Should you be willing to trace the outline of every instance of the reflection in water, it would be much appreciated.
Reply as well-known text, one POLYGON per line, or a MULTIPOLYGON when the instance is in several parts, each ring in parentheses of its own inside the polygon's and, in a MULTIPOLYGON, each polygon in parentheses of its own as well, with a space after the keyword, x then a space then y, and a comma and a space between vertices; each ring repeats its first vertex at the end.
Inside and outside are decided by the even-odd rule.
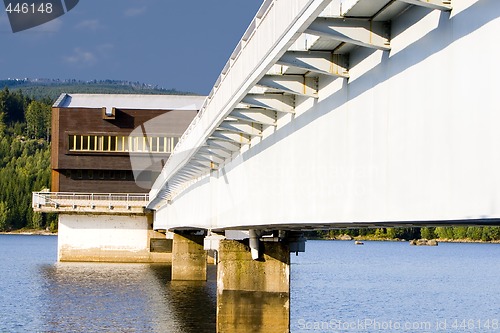
POLYGON ((171 310, 175 316, 178 327, 182 328, 181 332, 207 332, 211 333, 215 332, 216 324, 216 266, 212 265, 207 265, 207 282, 197 281, 171 281, 170 268, 168 271, 168 278, 164 279, 161 275, 165 270, 160 271, 156 270, 155 273, 161 273, 157 277, 164 284, 166 280, 168 284, 164 288, 164 299, 168 300, 171 310))
POLYGON ((101 264, 59 263, 51 266, 43 266, 42 275, 45 284, 40 302, 46 306, 43 310, 44 331, 55 332, 198 332, 215 332, 215 278, 213 272, 208 282, 170 282, 171 267, 166 265, 132 264, 101 264))

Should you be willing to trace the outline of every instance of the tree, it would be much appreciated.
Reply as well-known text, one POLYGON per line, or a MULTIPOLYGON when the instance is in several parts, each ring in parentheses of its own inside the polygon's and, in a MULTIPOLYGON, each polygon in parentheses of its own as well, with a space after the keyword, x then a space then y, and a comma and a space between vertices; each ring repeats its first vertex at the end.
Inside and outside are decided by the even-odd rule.
POLYGON ((441 239, 454 239, 453 227, 436 227, 435 230, 435 234, 441 239))
POLYGON ((42 225, 43 219, 42 214, 39 212, 34 212, 32 216, 32 217, 31 225, 30 226, 34 229, 40 229, 42 225))
POLYGON ((436 238, 436 236, 434 232, 434 228, 430 227, 425 227, 421 228, 421 237, 425 239, 432 239, 436 238))
POLYGON ((9 216, 10 211, 7 205, 4 201, 0 201, 0 230, 4 231, 8 229, 8 225, 7 223, 9 216))
POLYGON ((467 227, 454 227, 453 229, 454 239, 466 239, 467 237, 467 227))
POLYGON ((2 91, 0 91, 0 135, 2 135, 4 130, 5 130, 6 114, 6 102, 8 91, 8 89, 6 88, 2 91))
POLYGON ((6 112, 7 100, 9 95, 9 91, 7 87, 3 87, 5 88, 1 91, 0 92, 0 112, 6 112))
POLYGON ((467 236, 469 239, 476 240, 481 240, 483 233, 483 231, 481 227, 468 227, 467 232, 467 236))
POLYGON ((0 137, 2 137, 5 130, 5 115, 0 106, 0 137))
POLYGON ((6 86, 0 93, 0 111, 5 112, 5 122, 8 124, 16 122, 22 122, 24 118, 24 113, 26 104, 31 100, 24 96, 20 89, 12 94, 6 86))
POLYGON ((48 134, 50 131, 50 122, 51 112, 50 106, 37 101, 32 101, 29 105, 25 113, 25 117, 27 125, 27 131, 28 137, 37 138, 42 138, 46 135, 48 140, 48 134))

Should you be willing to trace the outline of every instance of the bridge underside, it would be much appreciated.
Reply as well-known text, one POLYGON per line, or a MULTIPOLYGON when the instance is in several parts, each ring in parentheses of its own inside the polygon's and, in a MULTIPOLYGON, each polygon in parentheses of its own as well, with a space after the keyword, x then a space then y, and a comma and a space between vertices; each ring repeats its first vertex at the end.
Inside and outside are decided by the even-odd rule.
POLYGON ((500 3, 492 1, 455 1, 452 10, 448 1, 342 1, 344 5, 339 12, 337 2, 317 0, 298 15, 294 36, 280 35, 270 52, 276 51, 272 60, 266 52, 255 67, 248 55, 261 27, 246 39, 239 54, 232 59, 200 115, 176 149, 151 193, 150 208, 156 209, 154 227, 158 229, 203 229, 216 230, 239 229, 294 230, 356 227, 464 225, 499 225, 500 216, 500 114, 497 109, 500 99, 495 83, 500 73, 500 46, 491 39, 500 28, 500 3), (230 75, 246 62, 248 76, 242 79, 230 75), (238 87, 225 97, 227 82, 238 87), (478 50, 473 58, 468 50, 478 50), (316 11, 307 12, 316 3, 316 11), (261 71, 248 73, 253 68, 261 71))
MULTIPOLYGON (((403 227, 435 227, 458 226, 500 226, 500 219, 481 219, 477 220, 467 219, 469 220, 429 221, 392 222, 383 222, 361 223, 356 222, 336 223, 325 223, 321 222, 311 223, 283 224, 277 224, 275 223, 267 225, 257 224, 253 225, 237 226, 217 229, 217 228, 210 229, 214 232, 221 233, 226 230, 240 230, 245 229, 269 231, 283 230, 284 231, 308 231, 317 230, 340 229, 352 228, 356 229, 365 228, 380 228, 403 227)), ((178 228, 174 227, 173 230, 181 230, 186 228, 178 228)))

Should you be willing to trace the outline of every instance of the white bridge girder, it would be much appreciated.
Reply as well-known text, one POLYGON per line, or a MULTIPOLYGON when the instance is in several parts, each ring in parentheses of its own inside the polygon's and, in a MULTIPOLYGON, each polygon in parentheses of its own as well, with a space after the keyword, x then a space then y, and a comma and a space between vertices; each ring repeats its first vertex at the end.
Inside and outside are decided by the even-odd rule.
POLYGON ((448 11, 452 10, 452 6, 451 5, 452 1, 450 0, 397 0, 405 3, 412 4, 417 6, 421 6, 433 9, 444 11, 448 11))
POLYGON ((219 147, 223 148, 227 151, 236 152, 240 150, 241 148, 241 144, 238 144, 224 140, 213 139, 209 139, 208 141, 207 139, 207 145, 215 147, 219 147))
POLYGON ((226 131, 233 132, 245 135, 254 136, 262 136, 262 125, 255 123, 251 123, 239 121, 225 121, 219 125, 218 129, 226 131))
POLYGON ((302 69, 319 74, 348 78, 348 58, 346 55, 336 54, 326 51, 287 51, 277 62, 278 64, 302 69))
POLYGON ((318 97, 317 90, 317 78, 311 77, 307 77, 303 75, 266 75, 256 84, 259 86, 275 89, 280 91, 286 93, 316 98, 318 97))
POLYGON ((233 153, 223 148, 216 147, 212 146, 204 146, 197 152, 200 153, 207 153, 213 155, 218 156, 224 159, 231 157, 232 154, 233 153))
POLYGON ((277 112, 272 110, 268 110, 263 108, 236 108, 231 112, 230 116, 234 118, 239 119, 243 121, 248 121, 258 123, 262 125, 276 125, 277 117, 277 112))
POLYGON ((328 38, 339 41, 365 47, 383 50, 390 50, 390 23, 369 20, 365 19, 349 18, 318 18, 313 22, 305 32, 310 34, 328 38))
POLYGON ((190 165, 191 165, 198 168, 200 170, 214 169, 218 168, 219 165, 211 161, 202 159, 192 159, 189 164, 190 165))
POLYGON ((218 129, 212 133, 211 138, 222 140, 235 143, 240 145, 249 143, 251 139, 249 135, 233 132, 225 130, 218 129))
POLYGON ((242 99, 241 103, 245 104, 251 107, 255 107, 281 112, 289 113, 293 113, 295 104, 294 97, 289 95, 277 94, 248 94, 242 99))

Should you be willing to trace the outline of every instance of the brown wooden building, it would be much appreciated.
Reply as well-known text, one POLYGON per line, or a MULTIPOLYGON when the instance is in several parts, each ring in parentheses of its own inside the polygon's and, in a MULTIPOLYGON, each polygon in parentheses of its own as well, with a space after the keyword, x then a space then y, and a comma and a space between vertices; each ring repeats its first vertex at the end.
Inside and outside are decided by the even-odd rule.
POLYGON ((62 94, 52 108, 52 192, 121 193, 146 193, 181 136, 184 132, 200 108, 205 98, 200 96, 160 95, 70 94, 62 94))

